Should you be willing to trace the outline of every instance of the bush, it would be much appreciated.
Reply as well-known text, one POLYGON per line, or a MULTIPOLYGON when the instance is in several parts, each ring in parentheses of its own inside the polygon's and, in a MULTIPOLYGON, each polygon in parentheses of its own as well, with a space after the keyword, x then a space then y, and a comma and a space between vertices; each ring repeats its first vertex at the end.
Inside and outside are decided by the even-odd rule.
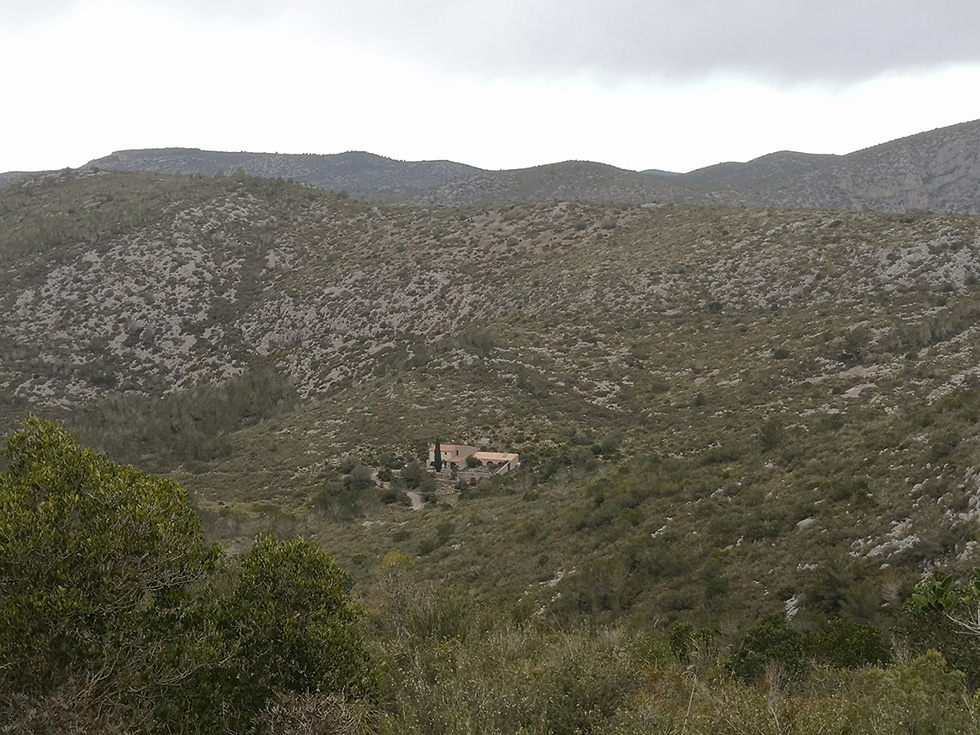
POLYGON ((773 450, 779 446, 785 439, 785 430, 782 422, 777 419, 769 419, 761 426, 759 437, 763 452, 768 452, 773 450))
POLYGON ((810 636, 810 649, 818 662, 838 668, 856 668, 872 666, 884 666, 890 663, 892 659, 891 648, 883 641, 880 630, 871 625, 867 625, 844 619, 836 619, 827 624, 826 629, 810 636))
POLYGON ((478 636, 470 633, 463 644, 458 636, 431 637, 428 645, 421 646, 399 660, 399 668, 393 671, 397 718, 385 732, 462 734, 467 733, 527 733, 531 735, 553 735, 615 732, 610 727, 642 681, 647 666, 637 651, 614 634, 555 633, 510 628, 478 636))
POLYGON ((979 723, 971 703, 963 672, 949 670, 943 657, 935 651, 930 652, 906 664, 901 664, 886 670, 871 670, 862 682, 862 691, 851 718, 854 732, 868 732, 921 734, 974 733, 979 723))
POLYGON ((803 680, 811 668, 806 655, 806 646, 804 636, 788 624, 784 617, 777 615, 768 615, 747 630, 741 639, 731 659, 730 670, 733 676, 745 682, 751 682, 760 679, 771 664, 776 663, 782 665, 789 679, 793 681, 803 680))
POLYGON ((426 472, 420 463, 416 460, 411 460, 402 470, 401 476, 408 488, 411 489, 418 488, 426 477, 426 472))
POLYGON ((232 655, 192 682, 195 689, 208 695, 221 691, 220 701, 236 713, 239 728, 245 730, 256 721, 262 708, 278 692, 337 694, 359 697, 374 692, 374 675, 358 629, 360 611, 350 602, 351 579, 323 552, 306 540, 283 542, 265 534, 232 568, 233 588, 214 608, 216 627, 232 655))
POLYGON ((369 467, 358 464, 352 468, 349 475, 346 479, 347 486, 354 492, 360 493, 376 485, 373 476, 373 470, 369 467))
POLYGON ((349 482, 328 481, 314 496, 314 504, 318 511, 328 517, 337 520, 349 520, 363 516, 364 512, 364 492, 353 488, 349 482))

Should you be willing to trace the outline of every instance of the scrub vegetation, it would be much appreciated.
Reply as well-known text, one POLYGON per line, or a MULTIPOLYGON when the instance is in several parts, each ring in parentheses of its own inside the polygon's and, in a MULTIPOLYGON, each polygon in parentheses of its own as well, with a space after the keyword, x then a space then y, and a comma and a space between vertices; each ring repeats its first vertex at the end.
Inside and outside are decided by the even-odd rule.
POLYGON ((28 179, 0 190, 0 414, 10 436, 0 488, 0 723, 0 732, 417 732, 422 733, 975 732, 980 650, 974 629, 980 501, 980 228, 975 216, 671 205, 621 206, 547 201, 463 209, 367 203, 290 182, 245 176, 179 177, 88 170, 28 179), (505 475, 426 467, 428 445, 437 439, 521 454, 521 468, 505 475))
POLYGON ((976 641, 977 581, 955 585, 946 578, 918 585, 888 643, 876 625, 833 615, 795 626, 782 615, 765 615, 740 632, 676 622, 668 632, 626 621, 603 625, 581 619, 563 627, 520 604, 482 605, 453 585, 419 584, 404 572, 418 561, 394 551, 385 556, 380 577, 363 591, 362 607, 352 600, 350 579, 315 545, 260 535, 248 552, 233 557, 206 543, 183 489, 78 446, 74 438, 56 424, 32 417, 8 441, 0 484, 0 569, 5 591, 0 603, 0 717, 9 733, 109 732, 434 733, 729 733, 976 732, 978 696, 971 694, 979 658, 976 646, 956 643, 957 671, 936 651, 964 631, 976 641))

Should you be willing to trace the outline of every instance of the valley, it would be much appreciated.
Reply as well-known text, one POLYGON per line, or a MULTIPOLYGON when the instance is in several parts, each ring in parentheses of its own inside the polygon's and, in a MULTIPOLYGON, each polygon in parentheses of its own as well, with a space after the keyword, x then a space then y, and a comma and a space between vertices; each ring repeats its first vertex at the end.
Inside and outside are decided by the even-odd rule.
MULTIPOLYGON (((563 666, 591 685, 582 702, 606 692, 622 732, 640 732, 654 711, 646 676, 671 680, 670 723, 687 723, 683 698, 705 691, 694 717, 718 724, 726 713, 722 697, 762 697, 737 657, 754 631, 778 624, 811 637, 811 659, 840 675, 850 667, 829 637, 853 624, 880 636, 857 666, 885 665, 882 631, 917 655, 936 645, 974 686, 980 655, 937 622, 923 634, 910 623, 909 601, 923 578, 968 578, 980 555, 980 221, 967 191, 976 150, 963 147, 969 125, 842 158, 782 156, 707 172, 660 177, 587 165, 545 167, 533 174, 475 172, 448 163, 413 180, 398 163, 375 157, 361 163, 386 169, 384 190, 350 179, 350 190, 258 175, 248 169, 184 171, 172 157, 118 156, 119 172, 106 164, 8 179, 0 194, 0 412, 9 434, 30 414, 62 422, 82 444, 184 487, 207 536, 233 564, 249 557, 258 533, 311 541, 351 576, 353 595, 366 609, 378 660, 395 661, 385 684, 406 710, 386 710, 391 731, 430 731, 425 717, 452 717, 453 708, 419 683, 436 676, 443 692, 462 686, 459 672, 478 663, 546 673, 526 687, 570 687, 563 666), (520 455, 520 467, 503 474, 426 470, 428 446, 439 439, 520 455), (864 176, 882 184, 924 140, 929 161, 916 176, 929 187, 859 193, 838 185, 853 160, 872 161, 864 176), (684 685, 687 667, 702 665, 723 683, 684 685), (627 687, 643 705, 624 705, 618 688, 627 687), (935 152, 962 150, 955 163, 935 152), (930 166, 954 172, 939 182, 930 166), (780 180, 779 198, 763 187, 780 180)), ((843 694, 821 692, 816 674, 796 704, 819 703, 828 722, 844 722, 843 694)), ((545 719, 585 712, 579 700, 553 711, 542 688, 545 719)), ((939 682, 946 664, 915 658, 939 682)), ((862 695, 854 694, 846 712, 860 722, 862 695)), ((292 173, 284 158, 268 174, 292 173)))

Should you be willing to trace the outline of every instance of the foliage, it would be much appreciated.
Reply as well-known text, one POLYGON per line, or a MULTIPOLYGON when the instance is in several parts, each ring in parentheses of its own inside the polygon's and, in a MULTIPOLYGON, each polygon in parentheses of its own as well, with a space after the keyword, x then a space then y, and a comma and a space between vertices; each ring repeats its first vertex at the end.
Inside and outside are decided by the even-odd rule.
POLYGON ((851 716, 856 731, 874 735, 900 733, 923 735, 975 732, 980 722, 966 687, 964 673, 948 669, 942 656, 934 650, 907 663, 901 663, 890 669, 872 669, 862 681, 862 691, 851 716))
MULTIPOLYGON (((376 631, 390 656, 384 679, 389 704, 378 714, 381 733, 461 735, 474 732, 487 733, 646 735, 652 732, 679 735, 685 733, 835 735, 862 733, 937 733, 965 735, 974 733, 978 723, 961 673, 949 670, 935 652, 907 663, 856 669, 817 668, 807 680, 792 679, 786 666, 769 664, 758 682, 745 682, 724 676, 725 651, 701 647, 684 662, 676 658, 678 642, 691 637, 692 629, 681 624, 668 638, 616 628, 554 630, 531 619, 515 622, 499 614, 482 627, 446 628, 419 636, 406 634, 402 622, 428 594, 447 591, 413 589, 400 576, 389 579, 408 595, 392 606, 389 600, 379 621, 385 626, 376 631)), ((455 622, 477 619, 473 609, 455 622)), ((763 627, 771 632, 780 627, 770 620, 763 627)))
POLYGON ((373 470, 369 467, 358 463, 350 472, 348 477, 346 478, 345 483, 350 490, 357 493, 362 493, 370 488, 375 487, 375 482, 373 476, 373 470))
POLYGON ((290 408, 296 398, 288 380, 269 366, 257 364, 252 370, 218 385, 202 385, 169 397, 166 401, 131 395, 110 397, 86 409, 76 419, 78 433, 84 440, 125 461, 144 464, 148 461, 162 471, 182 463, 211 461, 232 454, 231 433, 290 408), (128 428, 124 433, 117 430, 122 424, 128 428))
POLYGON ((251 550, 231 565, 228 592, 208 608, 207 617, 213 621, 222 656, 203 667, 181 687, 180 694, 187 710, 197 713, 194 727, 201 732, 217 731, 222 728, 243 732, 255 727, 263 709, 278 692, 338 694, 358 698, 371 694, 375 689, 374 675, 358 629, 359 611, 349 602, 350 580, 324 553, 307 541, 281 542, 268 535, 260 536, 251 550))
MULTIPOLYGON (((8 441, 7 469, 0 477, 0 650, 7 665, 0 670, 0 713, 7 731, 18 735, 65 732, 294 733, 315 731, 446 734, 523 732, 529 735, 677 733, 971 733, 979 725, 963 672, 951 670, 937 652, 894 665, 878 631, 865 624, 835 619, 808 636, 794 629, 781 615, 756 620, 730 649, 712 633, 681 622, 666 636, 622 628, 574 626, 558 631, 525 604, 497 609, 451 586, 413 582, 412 573, 421 563, 398 551, 385 555, 381 576, 368 593, 370 638, 361 636, 361 611, 351 601, 352 581, 326 554, 307 541, 281 541, 263 534, 245 554, 227 558, 205 544, 184 492, 174 482, 153 478, 79 446, 62 427, 33 417, 8 441), (369 647, 386 661, 378 668, 369 647)), ((921 585, 913 601, 937 615, 971 594, 973 581, 962 584, 940 580, 921 585)), ((444 516, 431 525, 434 538, 444 545, 459 529, 444 516)), ((628 569, 611 565, 605 577, 628 576, 628 569)))
POLYGON ((449 735, 477 732, 494 733, 522 732, 535 735, 603 732, 640 683, 645 663, 643 652, 612 634, 593 637, 579 633, 563 634, 532 630, 500 629, 465 644, 451 638, 417 648, 388 679, 389 691, 397 698, 393 714, 388 716, 385 732, 419 732, 449 735))
POLYGON ((973 570, 969 579, 962 583, 956 582, 948 575, 942 575, 920 582, 913 593, 908 605, 909 610, 915 612, 940 612, 952 614, 962 612, 963 608, 975 605, 980 603, 980 567, 973 570))
POLYGON ((915 651, 922 652, 932 649, 939 651, 954 667, 964 672, 971 687, 976 687, 980 682, 980 625, 977 620, 980 613, 980 569, 974 569, 966 581, 958 582, 948 575, 941 575, 919 582, 905 606, 907 615, 906 634, 915 651))
MULTIPOLYGON (((340 521, 347 521, 364 516, 366 510, 384 498, 375 491, 376 486, 373 470, 367 466, 352 461, 347 474, 341 481, 331 480, 324 483, 314 496, 313 503, 317 510, 325 516, 340 521)), ((398 497, 391 498, 386 502, 392 502, 398 497)))
POLYGON ((838 618, 831 621, 822 629, 807 636, 808 646, 816 662, 838 668, 856 668, 874 666, 885 666, 892 661, 892 652, 890 646, 884 641, 880 630, 871 625, 858 623, 851 620, 838 618))
POLYGON ((32 417, 9 439, 4 455, 9 468, 0 478, 0 579, 3 585, 0 600, 0 659, 8 663, 0 669, 0 688, 11 694, 46 694, 76 675, 120 656, 131 661, 145 658, 143 631, 156 628, 185 604, 186 591, 204 580, 216 553, 204 543, 199 520, 188 505, 186 492, 170 480, 153 478, 127 466, 117 465, 104 456, 80 447, 63 427, 32 417))
POLYGON ((770 615, 763 618, 750 627, 742 637, 732 655, 730 667, 732 675, 743 681, 749 682, 757 680, 765 674, 768 667, 774 664, 782 666, 790 680, 799 681, 809 673, 810 665, 806 653, 806 643, 804 635, 795 629, 781 615, 770 615))
POLYGON ((0 716, 21 733, 85 729, 133 732, 155 729, 182 732, 257 731, 263 727, 263 710, 277 692, 320 692, 360 698, 374 691, 373 670, 358 632, 359 610, 350 603, 351 580, 322 552, 306 541, 281 542, 264 535, 247 554, 230 561, 206 544, 185 491, 172 481, 152 477, 80 446, 62 426, 32 417, 9 439, 4 456, 8 468, 0 477, 0 662, 0 716))
POLYGON ((416 460, 410 460, 402 470, 401 475, 409 489, 414 489, 419 487, 427 475, 421 463, 416 460))

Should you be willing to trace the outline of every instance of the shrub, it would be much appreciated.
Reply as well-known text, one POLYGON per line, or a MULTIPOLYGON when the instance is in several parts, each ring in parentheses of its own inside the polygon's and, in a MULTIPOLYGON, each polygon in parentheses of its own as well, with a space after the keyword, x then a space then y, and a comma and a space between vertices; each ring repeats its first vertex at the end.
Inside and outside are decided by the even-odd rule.
POLYGON ((330 481, 324 484, 314 497, 314 504, 317 510, 328 517, 338 520, 349 520, 360 517, 364 514, 364 493, 351 487, 349 482, 330 481))
POLYGON ((850 718, 854 732, 869 732, 922 734, 975 733, 978 723, 966 686, 963 672, 949 670, 943 657, 933 650, 906 664, 900 664, 886 670, 872 669, 862 681, 861 695, 850 718))
POLYGON ((809 644, 814 657, 818 662, 839 668, 856 668, 872 666, 885 666, 892 661, 892 653, 890 647, 883 641, 880 630, 870 625, 862 624, 846 619, 836 619, 827 624, 826 629, 810 636, 809 644))
POLYGON ((411 460, 402 470, 401 476, 405 482, 406 486, 410 489, 418 488, 426 477, 426 472, 420 463, 416 460, 411 460))
POLYGON ((804 636, 789 625, 782 615, 770 615, 763 618, 745 632, 731 658, 730 669, 733 676, 745 682, 750 682, 761 678, 770 664, 777 663, 782 665, 788 677, 795 682, 804 679, 810 667, 806 654, 806 648, 804 636))
POLYGON ((352 468, 346 482, 348 486, 351 490, 359 493, 375 485, 373 477, 373 470, 369 467, 359 464, 352 468))

